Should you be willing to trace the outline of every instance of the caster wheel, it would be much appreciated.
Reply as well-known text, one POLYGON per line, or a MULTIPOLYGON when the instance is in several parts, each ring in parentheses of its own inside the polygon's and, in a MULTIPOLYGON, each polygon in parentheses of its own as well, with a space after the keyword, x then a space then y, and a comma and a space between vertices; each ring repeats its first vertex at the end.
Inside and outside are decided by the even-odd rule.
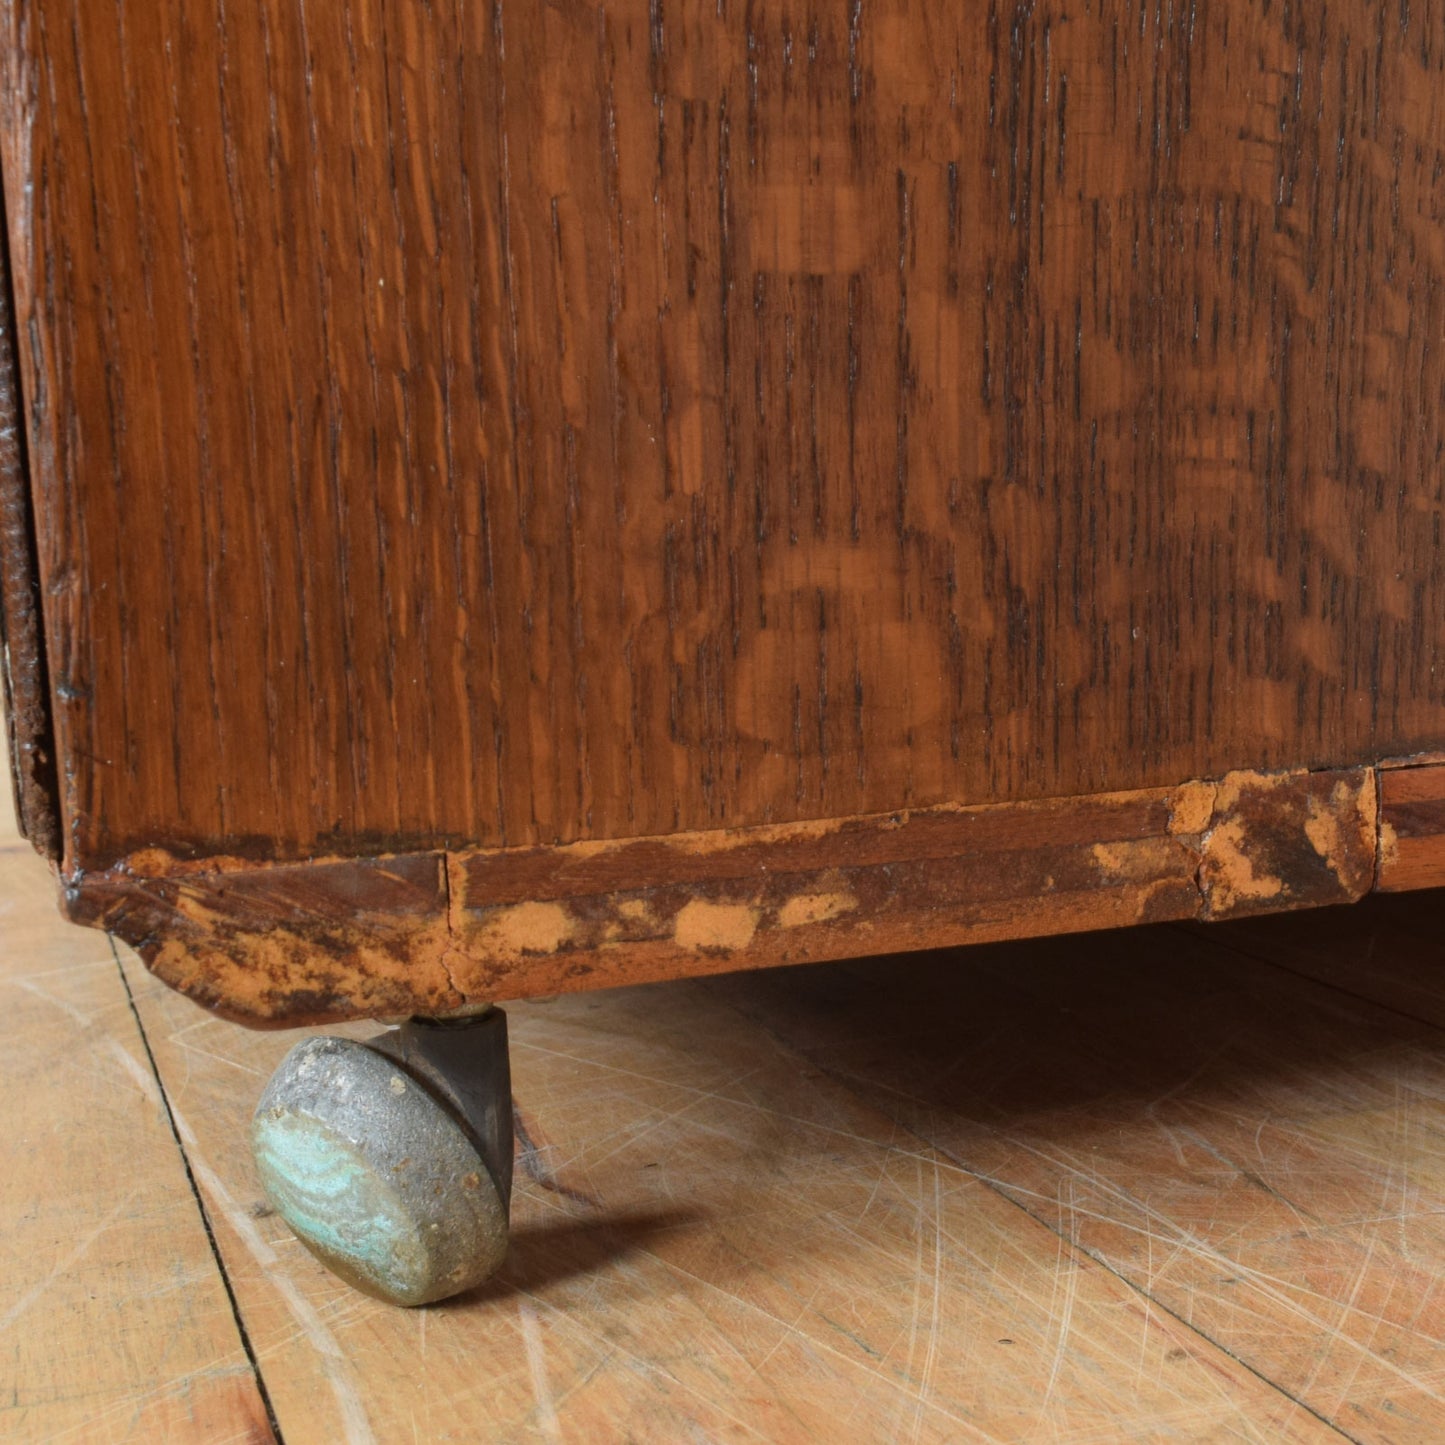
POLYGON ((417 1019, 367 1044, 331 1037, 311 1038, 295 1046, 278 1067, 257 1105, 251 1128, 252 1150, 266 1196, 303 1244, 337 1275, 368 1294, 399 1305, 414 1306, 437 1301, 479 1284, 498 1269, 506 1255, 512 1160, 512 1124, 505 1016, 495 1008, 476 1018, 436 1023, 417 1019))

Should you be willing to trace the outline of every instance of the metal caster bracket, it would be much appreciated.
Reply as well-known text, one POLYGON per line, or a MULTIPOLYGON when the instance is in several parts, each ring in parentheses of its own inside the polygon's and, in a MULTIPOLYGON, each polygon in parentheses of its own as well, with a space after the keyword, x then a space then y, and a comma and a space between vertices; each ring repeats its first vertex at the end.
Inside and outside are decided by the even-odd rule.
POLYGON ((513 1130, 505 1014, 496 1009, 455 1022, 416 1019, 366 1044, 333 1037, 310 1038, 289 1051, 257 1103, 250 1133, 254 1157, 266 1196, 307 1248, 350 1285, 391 1303, 412 1306, 435 1302, 478 1284, 497 1271, 506 1255, 512 1174, 513 1130))

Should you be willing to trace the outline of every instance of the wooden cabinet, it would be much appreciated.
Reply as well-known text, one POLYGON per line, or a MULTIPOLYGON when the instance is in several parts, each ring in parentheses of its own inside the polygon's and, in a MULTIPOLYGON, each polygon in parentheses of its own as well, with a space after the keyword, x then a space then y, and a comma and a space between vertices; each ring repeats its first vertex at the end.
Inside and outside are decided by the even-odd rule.
POLYGON ((935 2, 445 4, 0 0, 0 148, 8 255, 0 393, 7 678, 22 819, 58 868, 71 915, 115 930, 200 1002, 255 1023, 451 1010, 524 993, 1055 930, 1346 901, 1374 887, 1445 882, 1445 775, 1428 765, 1445 743, 1445 6, 935 2))

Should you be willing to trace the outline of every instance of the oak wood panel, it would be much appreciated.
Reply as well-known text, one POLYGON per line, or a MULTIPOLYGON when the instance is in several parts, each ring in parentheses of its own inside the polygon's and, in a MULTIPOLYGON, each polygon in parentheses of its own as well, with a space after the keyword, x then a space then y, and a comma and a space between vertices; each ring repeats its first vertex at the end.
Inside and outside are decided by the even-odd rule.
POLYGON ((30 4, 0 2, 0 129, 70 865, 102 868, 138 847, 281 857, 463 845, 524 846, 1166 784, 1243 767, 1346 765, 1445 744, 1445 675, 1430 665, 1445 612, 1441 511, 1445 6, 1315 5, 887 1, 843 7, 666 0, 389 8, 376 0, 30 4))
POLYGON ((1378 829, 1374 771, 1229 775, 1217 781, 1077 799, 929 810, 876 817, 536 849, 480 850, 274 865, 176 860, 154 849, 112 870, 66 880, 65 905, 73 920, 108 929, 136 947, 154 972, 201 1004, 248 1024, 272 1026, 357 1017, 442 1016, 494 1001, 690 975, 1176 919, 1218 919, 1358 900, 1376 879, 1378 829))

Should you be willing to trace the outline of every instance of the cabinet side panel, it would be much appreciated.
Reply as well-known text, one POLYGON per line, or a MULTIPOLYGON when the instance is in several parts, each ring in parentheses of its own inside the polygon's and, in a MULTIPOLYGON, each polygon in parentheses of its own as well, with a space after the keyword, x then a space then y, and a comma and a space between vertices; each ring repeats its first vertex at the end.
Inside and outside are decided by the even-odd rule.
POLYGON ((0 137, 10 174, 15 295, 67 864, 99 873, 142 850, 257 860, 551 846, 1161 786, 1241 769, 1345 768, 1445 746, 1445 228, 1445 0, 1300 6, 894 0, 800 7, 795 0, 518 0, 397 6, 382 0, 0 0, 0 137))
POLYGON ((57 778, 36 560, 34 522, 25 447, 25 416, 17 368, 3 178, 0 174, 0 664, 10 768, 20 829, 40 853, 54 861, 60 858, 60 835, 57 778))

